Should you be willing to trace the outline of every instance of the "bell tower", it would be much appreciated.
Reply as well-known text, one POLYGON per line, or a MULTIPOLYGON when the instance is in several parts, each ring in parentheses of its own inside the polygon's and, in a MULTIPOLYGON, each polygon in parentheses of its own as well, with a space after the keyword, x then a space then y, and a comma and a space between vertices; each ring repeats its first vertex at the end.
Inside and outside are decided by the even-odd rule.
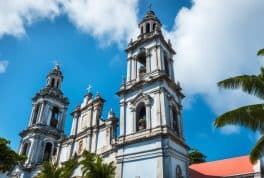
POLYGON ((63 76, 58 64, 49 73, 47 76, 46 86, 42 89, 33 97, 32 102, 32 111, 29 120, 28 127, 20 133, 21 138, 22 137, 19 150, 19 153, 25 155, 27 159, 24 165, 25 168, 36 168, 37 166, 45 161, 50 161, 56 157, 57 153, 57 146, 59 141, 64 135, 64 123, 65 121, 67 108, 69 103, 67 98, 63 95, 61 89, 61 85, 63 80, 63 76))
POLYGON ((182 115, 181 116, 183 94, 179 83, 175 83, 173 63, 173 57, 176 53, 172 47, 170 40, 166 41, 163 36, 161 29, 162 24, 153 11, 149 10, 138 26, 140 32, 135 41, 131 40, 126 50, 127 56, 127 75, 126 79, 122 84, 118 94, 120 98, 120 136, 118 142, 118 146, 117 167, 121 178, 147 178, 151 177, 160 178, 174 177, 187 178, 188 162, 188 157, 187 155, 188 147, 185 143, 183 134, 182 115))

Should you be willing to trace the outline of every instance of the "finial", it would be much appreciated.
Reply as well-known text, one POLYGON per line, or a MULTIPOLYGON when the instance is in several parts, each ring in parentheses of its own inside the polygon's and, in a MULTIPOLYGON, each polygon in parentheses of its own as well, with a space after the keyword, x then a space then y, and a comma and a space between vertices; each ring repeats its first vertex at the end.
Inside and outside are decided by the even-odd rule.
POLYGON ((152 11, 152 4, 150 2, 149 7, 149 11, 152 11))
POLYGON ((90 93, 91 92, 92 86, 89 84, 87 88, 86 87, 87 93, 90 93))
POLYGON ((60 63, 56 60, 53 61, 53 62, 55 66, 54 69, 55 69, 59 70, 60 68, 60 63))

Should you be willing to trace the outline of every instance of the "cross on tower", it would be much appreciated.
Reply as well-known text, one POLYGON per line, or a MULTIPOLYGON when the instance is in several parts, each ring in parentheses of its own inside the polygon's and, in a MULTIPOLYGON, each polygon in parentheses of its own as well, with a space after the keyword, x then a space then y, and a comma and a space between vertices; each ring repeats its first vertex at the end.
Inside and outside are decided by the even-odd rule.
POLYGON ((53 62, 55 66, 55 68, 57 68, 61 65, 60 64, 58 60, 54 60, 53 62))
POLYGON ((152 4, 150 2, 149 7, 149 11, 153 10, 152 9, 152 4))
POLYGON ((92 86, 91 87, 90 83, 86 89, 88 93, 90 93, 92 86))

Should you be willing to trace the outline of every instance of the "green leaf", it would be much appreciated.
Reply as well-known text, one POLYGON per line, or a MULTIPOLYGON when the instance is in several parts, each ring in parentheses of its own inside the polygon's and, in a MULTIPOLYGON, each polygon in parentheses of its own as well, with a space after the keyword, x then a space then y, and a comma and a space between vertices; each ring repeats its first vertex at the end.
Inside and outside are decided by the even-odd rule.
POLYGON ((264 81, 262 77, 260 76, 250 75, 252 76, 247 75, 244 75, 240 76, 234 77, 218 82, 218 86, 222 88, 233 89, 241 88, 243 91, 250 94, 258 97, 262 99, 264 99, 264 81))
POLYGON ((254 131, 258 130, 260 131, 264 131, 264 104, 255 104, 257 105, 252 105, 241 107, 237 109, 227 112, 217 118, 216 119, 214 123, 215 127, 219 128, 227 125, 240 125, 248 128, 254 131))
POLYGON ((262 49, 260 49, 257 53, 258 56, 264 56, 264 48, 262 49))
POLYGON ((264 142, 264 136, 262 136, 258 141, 252 150, 250 154, 250 159, 251 163, 255 164, 258 160, 259 159, 262 157, 264 153, 263 154, 264 142))

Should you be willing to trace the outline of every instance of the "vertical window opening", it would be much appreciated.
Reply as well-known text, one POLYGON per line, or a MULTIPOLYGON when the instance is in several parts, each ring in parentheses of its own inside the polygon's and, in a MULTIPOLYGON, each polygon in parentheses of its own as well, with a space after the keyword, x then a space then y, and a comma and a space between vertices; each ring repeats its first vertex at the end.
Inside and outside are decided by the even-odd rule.
POLYGON ((146 108, 144 103, 140 103, 137 107, 136 112, 136 131, 138 131, 146 129, 146 108))
POLYGON ((170 76, 169 70, 169 66, 168 59, 166 54, 164 54, 164 64, 165 72, 167 76, 170 76))
POLYGON ((55 79, 53 78, 52 77, 51 83, 51 87, 54 87, 55 83, 55 79))
POLYGON ((50 161, 51 154, 52 150, 52 144, 49 142, 47 142, 44 150, 43 161, 50 161))
POLYGON ((175 108, 174 109, 173 107, 172 112, 173 117, 172 126, 177 135, 179 136, 179 127, 178 120, 178 116, 177 112, 175 108))
POLYGON ((58 79, 57 81, 56 88, 59 88, 60 81, 58 79))
POLYGON ((148 22, 146 25, 146 33, 149 33, 150 31, 150 24, 148 22))
POLYGON ((50 126, 54 128, 57 128, 59 117, 59 108, 57 107, 53 107, 52 112, 52 114, 50 122, 50 126))
POLYGON ((32 124, 35 124, 37 120, 38 115, 40 107, 40 104, 37 104, 36 109, 35 109, 32 121, 32 124))
POLYGON ((155 31, 156 24, 154 22, 153 27, 153 31, 155 31))
POLYGON ((138 55, 139 69, 139 73, 142 74, 146 73, 146 53, 144 47, 143 49, 139 49, 141 50, 139 54, 138 55))
POLYGON ((29 147, 29 143, 24 143, 22 149, 22 155, 28 156, 27 155, 27 154, 29 147))

